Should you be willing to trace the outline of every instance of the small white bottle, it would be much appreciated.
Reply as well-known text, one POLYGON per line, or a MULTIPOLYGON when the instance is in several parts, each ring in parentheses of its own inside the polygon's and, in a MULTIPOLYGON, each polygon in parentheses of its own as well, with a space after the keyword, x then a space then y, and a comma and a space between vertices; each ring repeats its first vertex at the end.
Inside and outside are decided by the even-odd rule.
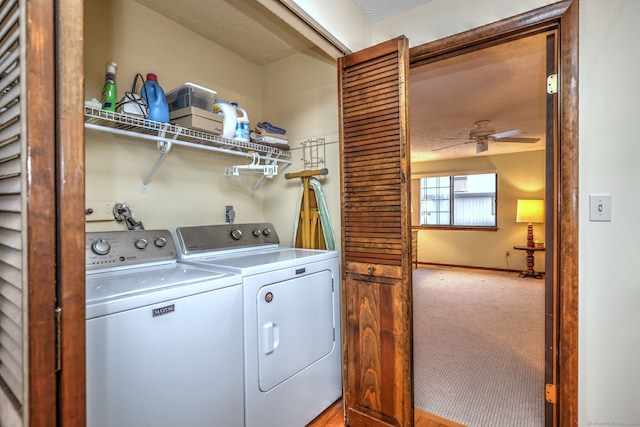
POLYGON ((237 125, 237 115, 236 108, 230 103, 228 101, 219 99, 214 103, 213 112, 217 114, 221 114, 223 117, 223 132, 221 136, 225 138, 232 139, 234 138, 237 125))
POLYGON ((250 125, 248 116, 245 110, 239 107, 238 107, 236 103, 232 103, 233 106, 235 106, 237 113, 237 121, 235 133, 234 140, 245 142, 249 142, 250 130, 250 125))

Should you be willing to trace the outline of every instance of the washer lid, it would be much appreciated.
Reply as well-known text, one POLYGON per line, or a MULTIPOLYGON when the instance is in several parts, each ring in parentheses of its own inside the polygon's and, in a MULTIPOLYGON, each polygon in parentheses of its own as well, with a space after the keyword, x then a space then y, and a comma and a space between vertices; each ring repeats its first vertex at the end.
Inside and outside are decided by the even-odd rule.
POLYGON ((142 306, 169 299, 177 298, 222 288, 242 283, 240 275, 186 264, 171 263, 167 264, 125 269, 91 274, 86 276, 86 291, 87 319, 90 311, 97 313, 92 307, 104 307, 99 312, 103 314, 137 306, 142 306), (121 303, 126 300, 126 304, 121 303))

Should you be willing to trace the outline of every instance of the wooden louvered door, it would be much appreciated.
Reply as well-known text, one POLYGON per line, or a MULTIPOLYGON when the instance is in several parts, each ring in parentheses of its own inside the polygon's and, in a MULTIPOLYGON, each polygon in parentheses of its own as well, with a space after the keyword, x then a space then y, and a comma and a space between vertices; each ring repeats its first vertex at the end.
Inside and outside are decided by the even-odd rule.
POLYGON ((344 391, 345 419, 348 426, 413 426, 412 317, 412 303, 409 165, 407 82, 408 74, 408 39, 400 37, 339 59, 339 90, 341 123, 342 231, 344 391))
POLYGON ((56 270, 55 248, 56 231, 55 198, 55 106, 53 96, 43 96, 44 88, 51 88, 55 81, 53 10, 51 2, 8 0, 0 2, 0 115, 0 249, 0 425, 56 426, 55 312, 56 270))
POLYGON ((0 0, 0 427, 85 427, 84 236, 84 131, 82 110, 84 94, 83 45, 83 0, 0 0))

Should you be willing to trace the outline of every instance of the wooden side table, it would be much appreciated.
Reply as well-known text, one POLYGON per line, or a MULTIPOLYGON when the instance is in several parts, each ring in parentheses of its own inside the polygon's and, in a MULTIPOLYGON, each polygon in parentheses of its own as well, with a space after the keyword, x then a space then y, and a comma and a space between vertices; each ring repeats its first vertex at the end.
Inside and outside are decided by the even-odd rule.
POLYGON ((514 246, 514 249, 518 250, 522 250, 526 251, 526 270, 520 273, 518 277, 531 277, 541 279, 544 277, 544 273, 534 271, 534 252, 539 251, 544 251, 545 249, 544 247, 540 248, 524 246, 514 246))

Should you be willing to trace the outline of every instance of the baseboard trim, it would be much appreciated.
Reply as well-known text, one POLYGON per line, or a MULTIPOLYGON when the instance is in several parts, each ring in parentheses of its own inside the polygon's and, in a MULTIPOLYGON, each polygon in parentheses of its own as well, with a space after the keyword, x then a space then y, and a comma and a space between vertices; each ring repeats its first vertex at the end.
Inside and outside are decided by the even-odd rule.
MULTIPOLYGON (((418 261, 417 264, 426 266, 447 267, 451 267, 472 269, 494 271, 519 273, 523 270, 517 269, 509 269, 489 267, 463 265, 451 264, 438 263, 424 262, 418 261)), ((544 273, 543 271, 539 273, 544 273)))

